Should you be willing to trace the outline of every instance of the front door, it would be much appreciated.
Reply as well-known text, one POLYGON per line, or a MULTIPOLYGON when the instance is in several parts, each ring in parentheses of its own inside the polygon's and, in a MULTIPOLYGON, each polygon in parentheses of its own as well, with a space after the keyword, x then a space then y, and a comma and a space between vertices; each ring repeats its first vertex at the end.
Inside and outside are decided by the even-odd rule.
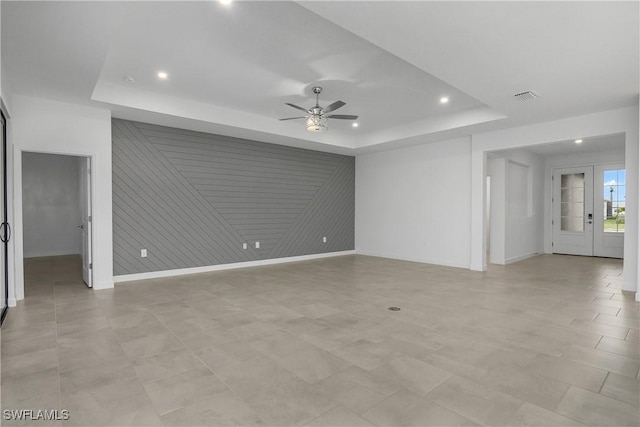
POLYGON ((593 166, 554 169, 553 177, 553 253, 593 256, 594 209, 593 172, 593 166))

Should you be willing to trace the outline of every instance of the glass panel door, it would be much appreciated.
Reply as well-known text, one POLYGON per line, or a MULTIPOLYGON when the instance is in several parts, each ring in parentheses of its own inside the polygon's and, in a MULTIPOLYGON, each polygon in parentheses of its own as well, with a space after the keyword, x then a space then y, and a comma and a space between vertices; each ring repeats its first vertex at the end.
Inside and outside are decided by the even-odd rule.
POLYGON ((556 253, 593 256, 593 227, 594 223, 593 206, 594 191, 593 178, 593 166, 555 169, 553 177, 553 252, 556 253))

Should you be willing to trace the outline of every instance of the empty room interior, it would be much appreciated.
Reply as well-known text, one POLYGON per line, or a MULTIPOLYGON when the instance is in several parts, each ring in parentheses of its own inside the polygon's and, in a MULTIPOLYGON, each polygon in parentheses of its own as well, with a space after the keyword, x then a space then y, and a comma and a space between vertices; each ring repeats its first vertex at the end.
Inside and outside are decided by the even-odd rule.
POLYGON ((5 1, 0 2, 2 165, 0 244, 2 425, 137 426, 638 426, 640 409, 639 175, 640 3, 636 1, 557 2, 413 1, 5 1))

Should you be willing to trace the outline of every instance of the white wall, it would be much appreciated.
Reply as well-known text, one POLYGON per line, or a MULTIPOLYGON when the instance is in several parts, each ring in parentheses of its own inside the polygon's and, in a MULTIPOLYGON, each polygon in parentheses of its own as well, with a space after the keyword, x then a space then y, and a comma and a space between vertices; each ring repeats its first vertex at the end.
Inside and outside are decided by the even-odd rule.
POLYGON ((626 230, 624 238, 624 272, 623 289, 635 292, 638 288, 638 238, 639 234, 638 221, 640 217, 638 210, 638 188, 640 181, 638 167, 640 157, 639 150, 639 116, 638 106, 635 106, 549 122, 475 135, 472 136, 472 195, 483 195, 472 197, 471 215, 471 249, 472 269, 481 269, 485 257, 484 244, 484 204, 486 165, 486 152, 522 147, 585 137, 625 133, 625 152, 627 176, 627 199, 626 203, 628 215, 625 226, 626 230))
POLYGON ((492 233, 491 238, 492 243, 490 252, 491 263, 500 264, 508 264, 543 252, 544 204, 544 162, 541 156, 522 149, 494 152, 492 158, 488 160, 487 172, 492 181, 491 208, 492 213, 491 226, 492 233))
POLYGON ((31 257, 73 254, 81 254, 80 230, 77 226, 81 223, 79 190, 79 157, 25 152, 22 157, 23 221, 24 238, 23 243, 23 253, 25 258, 31 257))
POLYGON ((12 97, 11 113, 10 140, 14 146, 13 176, 14 204, 14 249, 15 289, 10 289, 10 296, 18 300, 24 298, 23 255, 22 190, 22 156, 24 151, 74 155, 91 157, 93 170, 92 176, 93 218, 93 237, 94 289, 113 287, 112 218, 111 130, 111 111, 21 96, 12 97))
POLYGON ((490 217, 490 246, 489 250, 490 258, 490 262, 494 264, 506 265, 506 234, 506 187, 506 158, 488 158, 487 165, 488 174, 491 178, 490 217))
POLYGON ((460 267, 469 268, 469 243, 470 238, 469 221, 470 197, 470 137, 363 155, 356 157, 356 249, 358 253, 460 267))
POLYGON ((514 262, 536 254, 543 253, 544 241, 544 162, 542 157, 525 150, 510 150, 506 155, 507 162, 506 185, 506 200, 507 204, 506 223, 506 263, 514 262))

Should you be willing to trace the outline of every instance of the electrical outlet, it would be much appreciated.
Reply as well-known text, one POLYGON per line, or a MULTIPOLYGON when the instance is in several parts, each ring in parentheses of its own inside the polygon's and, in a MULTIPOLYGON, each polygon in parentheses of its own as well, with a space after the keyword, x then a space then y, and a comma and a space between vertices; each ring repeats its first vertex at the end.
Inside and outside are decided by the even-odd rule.
POLYGON ((323 237, 323 243, 326 243, 327 241, 327 237, 325 237, 327 236, 323 237))
POLYGON ((141 256, 142 258, 146 258, 147 256, 147 249, 141 249, 141 256))
POLYGON ((260 243, 261 242, 257 241, 255 243, 255 248, 258 249, 260 248, 260 243))
POLYGON ((243 246, 243 250, 246 250, 248 247, 247 243, 243 243, 242 248, 243 246))

